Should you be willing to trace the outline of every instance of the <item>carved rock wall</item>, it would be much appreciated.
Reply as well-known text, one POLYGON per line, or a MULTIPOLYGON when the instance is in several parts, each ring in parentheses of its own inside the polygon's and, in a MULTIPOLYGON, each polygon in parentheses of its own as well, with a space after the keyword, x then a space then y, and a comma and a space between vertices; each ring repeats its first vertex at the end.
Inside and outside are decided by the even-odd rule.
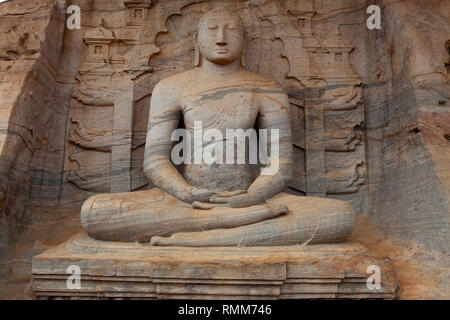
POLYGON ((375 1, 382 9, 382 30, 368 30, 366 8, 374 1, 358 0, 265 0, 229 1, 172 0, 121 1, 95 0, 52 1, 14 0, 0 4, 0 24, 7 32, 0 35, 0 201, 2 208, 0 251, 0 275, 28 282, 31 266, 31 257, 52 245, 62 242, 80 230, 79 210, 83 201, 94 193, 131 191, 150 187, 142 174, 143 150, 152 88, 160 79, 193 67, 193 32, 202 13, 217 5, 228 5, 239 13, 247 28, 247 69, 277 79, 290 96, 297 173, 289 191, 300 195, 329 196, 349 201, 360 215, 371 215, 388 237, 415 240, 420 246, 445 254, 448 249, 448 202, 450 190, 449 105, 449 52, 445 50, 450 38, 450 4, 446 0, 375 1), (82 30, 66 30, 64 9, 70 4, 80 5, 82 13, 82 30))
POLYGON ((337 27, 323 24, 313 28, 312 19, 315 13, 312 1, 293 4, 277 1, 191 1, 126 1, 114 3, 95 1, 94 6, 105 9, 89 16, 91 26, 85 30, 84 39, 85 46, 83 62, 76 76, 78 83, 74 88, 70 105, 69 142, 67 152, 68 181, 79 189, 92 192, 125 192, 149 187, 142 171, 148 105, 153 85, 164 77, 193 67, 193 38, 200 15, 213 8, 225 5, 240 15, 246 26, 247 42, 246 58, 248 69, 276 79, 283 85, 291 97, 293 126, 295 131, 296 173, 291 192, 304 195, 331 196, 351 201, 358 213, 367 212, 367 189, 364 126, 364 109, 361 81, 350 65, 349 56, 354 47, 341 36, 337 27))
POLYGON ((365 105, 365 126, 369 199, 368 213, 372 215, 384 232, 391 236, 407 239, 413 239, 428 248, 437 250, 445 254, 448 250, 449 195, 450 146, 449 141, 449 100, 450 88, 448 66, 449 51, 446 44, 450 37, 450 3, 446 1, 376 1, 382 12, 382 29, 377 31, 367 31, 365 10, 371 1, 325 1, 316 1, 317 23, 325 22, 340 26, 341 34, 348 39, 353 39, 355 48, 351 56, 351 64, 362 79, 365 105))
MULTIPOLYGON (((415 240, 429 248, 439 250, 445 254, 448 249, 449 193, 449 167, 450 146, 448 141, 450 84, 448 80, 448 71, 444 66, 449 54, 445 49, 445 44, 450 36, 450 3, 446 1, 409 2, 383 1, 382 6, 383 29, 378 33, 370 33, 355 54, 353 62, 356 70, 363 80, 366 103, 366 124, 370 201, 370 212, 386 232, 397 237, 415 240)), ((348 33, 356 36, 349 24, 348 33)))
MULTIPOLYGON (((31 213, 32 194, 40 177, 46 173, 36 162, 36 155, 40 154, 44 162, 56 157, 60 164, 63 154, 55 152, 50 134, 52 125, 60 126, 60 134, 64 135, 65 127, 65 119, 58 119, 57 88, 56 77, 64 31, 63 16, 54 1, 21 1, 5 3, 0 6, 0 24, 3 31, 0 36, 0 205, 2 214, 0 228, 0 277, 8 276, 11 272, 11 262, 8 254, 14 251, 22 232, 40 219, 31 213)), ((55 186, 57 191, 62 184, 55 186)), ((38 187, 45 188, 45 184, 38 187)))

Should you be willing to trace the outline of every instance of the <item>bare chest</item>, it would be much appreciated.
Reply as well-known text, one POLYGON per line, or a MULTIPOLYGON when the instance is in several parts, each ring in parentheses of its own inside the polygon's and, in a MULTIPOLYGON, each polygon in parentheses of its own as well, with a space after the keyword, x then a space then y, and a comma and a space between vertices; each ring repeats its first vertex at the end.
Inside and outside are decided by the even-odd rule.
POLYGON ((238 88, 224 88, 226 89, 209 90, 205 92, 189 95, 181 101, 184 123, 186 129, 191 130, 196 126, 200 126, 204 129, 218 129, 222 131, 229 129, 246 129, 253 128, 255 122, 258 114, 258 107, 255 98, 255 94, 253 90, 249 90, 238 88))

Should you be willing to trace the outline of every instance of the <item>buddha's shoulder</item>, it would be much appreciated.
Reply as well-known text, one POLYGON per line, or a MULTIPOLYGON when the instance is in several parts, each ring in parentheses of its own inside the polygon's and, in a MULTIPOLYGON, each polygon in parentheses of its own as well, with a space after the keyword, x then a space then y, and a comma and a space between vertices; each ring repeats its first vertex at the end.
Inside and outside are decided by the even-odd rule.
POLYGON ((173 91, 174 90, 181 89, 190 83, 195 76, 197 72, 196 73, 196 69, 192 69, 182 72, 166 77, 161 80, 156 84, 155 89, 166 91, 169 90, 173 91))
MULTIPOLYGON (((157 88, 163 91, 173 91, 178 89, 182 90, 184 88, 189 87, 196 84, 195 80, 202 76, 201 70, 197 67, 192 69, 169 76, 159 81, 156 86, 155 89, 157 88)), ((239 78, 234 80, 243 84, 253 86, 263 89, 274 90, 282 90, 281 85, 275 80, 257 73, 251 72, 247 70, 243 69, 238 73, 234 75, 239 78)))

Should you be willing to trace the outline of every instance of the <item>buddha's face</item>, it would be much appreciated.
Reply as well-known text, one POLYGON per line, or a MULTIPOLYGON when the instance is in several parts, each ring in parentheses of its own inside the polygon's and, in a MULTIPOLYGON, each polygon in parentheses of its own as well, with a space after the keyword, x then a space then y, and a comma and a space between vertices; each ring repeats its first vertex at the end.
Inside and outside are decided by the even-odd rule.
POLYGON ((222 13, 213 13, 205 16, 200 23, 197 38, 197 44, 203 58, 213 63, 223 65, 229 64, 239 59, 242 53, 244 44, 244 34, 243 27, 238 17, 222 13))

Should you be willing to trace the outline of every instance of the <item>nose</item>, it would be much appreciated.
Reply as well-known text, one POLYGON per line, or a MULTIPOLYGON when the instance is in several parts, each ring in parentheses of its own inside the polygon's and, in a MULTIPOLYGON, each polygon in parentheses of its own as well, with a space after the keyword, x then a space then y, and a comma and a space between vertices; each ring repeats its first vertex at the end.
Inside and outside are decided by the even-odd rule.
POLYGON ((224 28, 219 28, 217 36, 216 44, 220 46, 225 46, 227 43, 225 37, 225 35, 224 28))

